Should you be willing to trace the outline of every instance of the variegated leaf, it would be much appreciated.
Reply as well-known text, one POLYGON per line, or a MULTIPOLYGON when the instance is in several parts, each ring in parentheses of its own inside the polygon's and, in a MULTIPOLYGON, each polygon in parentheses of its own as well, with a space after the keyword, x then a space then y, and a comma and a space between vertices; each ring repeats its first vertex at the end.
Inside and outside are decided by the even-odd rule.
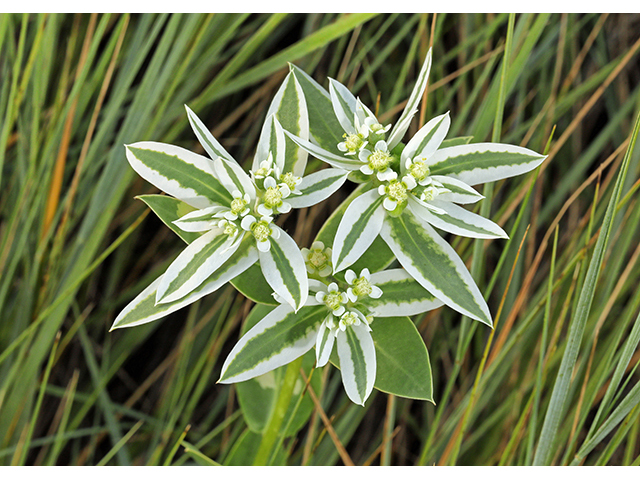
POLYGON ((256 196, 256 193, 254 185, 249 176, 237 163, 226 160, 220 157, 213 160, 214 171, 217 177, 228 192, 232 193, 236 190, 241 192, 243 194, 248 194, 253 200, 256 196))
POLYGON ((261 162, 267 160, 270 154, 276 166, 282 171, 285 163, 285 136, 282 128, 277 127, 277 120, 275 115, 269 115, 266 119, 263 125, 253 162, 252 169, 255 172, 259 167, 261 162))
POLYGON ((369 328, 362 322, 359 326, 353 325, 344 331, 339 331, 336 338, 337 351, 340 362, 342 380, 346 393, 352 402, 363 406, 374 386, 376 375, 376 356, 374 343, 369 328))
POLYGON ((451 121, 448 112, 443 115, 433 118, 418 131, 407 144, 401 155, 401 164, 404 166, 405 159, 412 159, 416 157, 423 158, 428 158, 438 149, 445 138, 449 129, 451 121))
POLYGON ((294 208, 306 208, 319 203, 327 198, 339 189, 345 182, 349 173, 345 170, 334 168, 327 168, 304 177, 298 187, 301 193, 300 195, 292 195, 288 197, 286 201, 294 208))
POLYGON ((276 230, 280 232, 278 238, 270 237, 270 248, 265 252, 260 252, 260 265, 265 278, 276 294, 283 298, 295 311, 301 308, 306 302, 308 295, 308 278, 304 259, 295 241, 285 232, 276 225, 271 225, 276 230))
POLYGON ((301 308, 296 314, 289 305, 284 304, 276 308, 245 334, 234 347, 228 356, 222 368, 220 383, 235 383, 249 379, 265 373, 292 361, 304 354, 314 346, 319 328, 326 315, 326 306, 313 306, 301 308))
POLYGON ((335 336, 327 326, 324 321, 321 325, 316 338, 316 368, 320 368, 327 364, 334 346, 335 336))
POLYGON ((350 203, 345 212, 338 227, 334 241, 332 252, 332 263, 335 272, 341 271, 355 262, 373 242, 380 232, 385 216, 385 211, 382 203, 383 197, 374 189, 362 194, 350 203))
POLYGON ((226 159, 233 163, 237 163, 233 157, 229 154, 215 138, 204 124, 186 104, 185 107, 190 124, 194 132, 200 143, 213 160, 218 157, 226 159))
POLYGON ((165 195, 142 195, 135 197, 141 200, 150 207, 153 212, 173 231, 184 241, 188 244, 198 238, 201 234, 183 230, 173 223, 177 219, 194 211, 194 208, 179 199, 165 195))
POLYGON ((134 144, 126 146, 126 157, 133 169, 143 178, 161 190, 179 199, 196 208, 202 208, 217 204, 227 204, 231 201, 232 197, 223 187, 214 174, 212 161, 202 156, 173 145, 154 142, 139 142, 134 144))
POLYGON ((354 122, 357 101, 351 92, 342 84, 334 79, 330 78, 330 86, 329 90, 333 107, 335 114, 345 133, 351 134, 356 133, 354 122))
POLYGON ((437 199, 461 204, 473 204, 485 197, 465 183, 452 177, 437 175, 431 175, 432 179, 442 184, 449 192, 439 194, 437 199))
POLYGON ((469 185, 475 185, 494 181, 523 174, 534 169, 542 163, 546 157, 526 148, 512 145, 493 143, 476 143, 478 144, 460 145, 441 149, 437 151, 427 161, 432 175, 445 175, 459 180, 469 185))
POLYGON ((426 290, 403 269, 391 269, 371 274, 370 282, 380 288, 383 293, 381 297, 376 299, 368 297, 358 300, 374 312, 374 317, 393 317, 402 315, 411 316, 426 312, 441 307, 443 303, 426 290))
POLYGON ((156 303, 156 293, 162 277, 158 278, 125 307, 117 317, 111 329, 138 326, 164 317, 184 307, 217 290, 258 261, 258 251, 255 246, 252 238, 247 238, 240 245, 233 256, 229 259, 198 287, 185 297, 176 301, 168 303, 156 303))
MULTIPOLYGON (((294 74, 290 71, 273 99, 266 117, 274 115, 282 129, 289 131, 301 138, 308 140, 309 136, 309 123, 307 106, 304 94, 300 85, 294 74)), ((303 176, 307 162, 308 152, 294 143, 289 137, 285 139, 283 172, 292 172, 297 176, 303 176)))
POLYGON ((357 160, 352 160, 344 156, 337 155, 326 150, 319 146, 315 145, 288 132, 284 133, 298 145, 308 151, 310 154, 334 167, 350 171, 355 170, 359 170, 363 163, 357 160))
POLYGON ((229 210, 228 208, 220 206, 213 206, 191 212, 172 222, 175 226, 187 232, 203 232, 208 231, 216 227, 220 219, 218 218, 214 218, 213 215, 221 211, 229 210))
POLYGON ((406 209, 399 217, 387 216, 380 233, 406 271, 429 292, 452 308, 465 315, 491 326, 492 322, 490 313, 483 297, 465 265, 452 247, 426 222, 422 221, 413 214, 410 209, 406 209))
POLYGON ((438 199, 427 202, 431 205, 440 210, 440 212, 433 211, 428 208, 425 203, 411 195, 409 198, 409 207, 415 215, 439 229, 454 234, 474 238, 486 239, 501 238, 508 239, 508 235, 500 226, 485 218, 450 202, 442 201, 438 199))
POLYGON ((309 118, 310 134, 309 139, 326 151, 339 155, 340 151, 336 148, 339 142, 343 141, 342 136, 343 130, 334 113, 330 96, 326 89, 321 86, 307 74, 294 65, 290 64, 290 68, 297 80, 305 96, 309 118))
POLYGON ((409 127, 414 115, 418 111, 418 107, 427 85, 429 73, 431 65, 432 53, 431 48, 427 54, 415 85, 404 109, 400 117, 394 126, 387 141, 389 149, 393 149, 402 139, 409 127))
POLYGON ((217 228, 206 233, 186 247, 172 263, 164 274, 158 287, 156 301, 160 303, 169 303, 180 299, 202 284, 212 274, 236 251, 242 238, 239 234, 236 239, 232 239, 223 233, 221 229, 217 228))

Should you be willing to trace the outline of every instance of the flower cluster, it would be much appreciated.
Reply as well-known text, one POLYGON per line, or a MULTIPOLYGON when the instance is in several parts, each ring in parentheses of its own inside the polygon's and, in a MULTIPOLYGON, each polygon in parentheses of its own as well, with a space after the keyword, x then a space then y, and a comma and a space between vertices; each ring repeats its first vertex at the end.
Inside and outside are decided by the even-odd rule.
POLYGON ((167 270, 120 313, 112 328, 139 325, 161 318, 232 282, 243 294, 275 307, 238 341, 223 365, 220 383, 246 381, 290 362, 315 347, 317 368, 332 361, 340 367, 344 388, 351 401, 363 405, 374 387, 400 395, 429 399, 430 393, 390 378, 388 362, 415 364, 430 375, 427 351, 408 317, 445 305, 473 319, 492 326, 490 311, 461 258, 436 230, 481 239, 509 238, 500 226, 462 207, 484 198, 472 186, 530 172, 546 158, 523 147, 492 143, 469 143, 467 138, 446 139, 451 123, 448 111, 430 120, 410 139, 402 144, 426 88, 431 62, 429 51, 403 112, 395 124, 385 124, 341 83, 330 78, 328 91, 294 65, 273 99, 262 129, 251 168, 247 174, 188 107, 186 115, 208 158, 171 145, 145 141, 126 146, 126 157, 136 173, 171 196, 145 196, 145 201, 188 245, 167 270), (310 248, 301 248, 276 222, 277 216, 322 202, 339 189, 349 177, 361 184, 327 221, 310 248), (376 355, 376 350, 395 343, 400 333, 407 349, 386 349, 400 356, 391 360, 376 355), (308 154, 329 165, 305 176, 308 154), (249 267, 259 263, 259 277, 249 277, 249 267), (402 268, 384 269, 396 259, 402 268), (307 108, 311 97, 315 108, 307 108))

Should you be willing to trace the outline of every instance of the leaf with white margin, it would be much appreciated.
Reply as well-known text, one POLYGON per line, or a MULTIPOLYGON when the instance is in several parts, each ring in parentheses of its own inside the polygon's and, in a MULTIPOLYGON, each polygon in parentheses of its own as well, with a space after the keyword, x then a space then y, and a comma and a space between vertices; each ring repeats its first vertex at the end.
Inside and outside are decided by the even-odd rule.
POLYGON ((236 190, 240 191, 243 194, 249 194, 250 198, 255 200, 256 194, 255 187, 249 176, 237 163, 228 161, 219 157, 213 160, 214 170, 216 176, 227 190, 232 193, 236 190))
POLYGON ((143 178, 164 192, 177 198, 196 208, 203 208, 216 204, 227 204, 233 199, 215 176, 212 161, 207 158, 177 146, 155 142, 139 142, 125 146, 127 159, 134 170, 143 178))
MULTIPOLYGON (((309 123, 306 99, 299 83, 294 74, 290 72, 274 97, 267 113, 267 118, 274 114, 282 129, 289 131, 304 139, 309 139, 309 123)), ((308 154, 304 149, 298 146, 290 139, 285 139, 283 172, 291 172, 295 175, 300 177, 304 175, 308 154)), ((254 171, 260 166, 254 163, 254 171)))
POLYGON ((299 248, 296 243, 286 232, 273 223, 270 227, 280 232, 278 238, 269 237, 270 247, 266 252, 260 252, 260 264, 264 277, 275 293, 281 297, 296 311, 304 305, 308 296, 308 278, 304 259, 299 248))
POLYGON ((214 292, 258 261, 258 251, 252 238, 246 238, 240 245, 233 256, 229 259, 204 282, 187 296, 174 302, 166 303, 156 303, 156 292, 162 278, 158 278, 125 307, 116 318, 111 330, 145 324, 164 317, 180 309, 193 303, 203 297, 214 292))
POLYGON ((357 102, 356 98, 353 95, 344 85, 336 80, 329 78, 330 85, 329 90, 334 111, 339 122, 346 133, 351 134, 356 133, 354 122, 357 102))
POLYGON ((404 169, 404 162, 408 159, 412 159, 416 157, 421 158, 429 158, 438 149, 445 138, 449 129, 451 121, 448 112, 432 119, 419 130, 406 145, 401 155, 401 164, 404 169))
MULTIPOLYGON (((351 267, 354 271, 360 272, 362 268, 367 268, 372 272, 382 270, 395 260, 395 257, 386 244, 381 238, 377 237, 374 241, 362 255, 351 267)), ((327 247, 332 247, 337 230, 346 210, 353 200, 359 197, 366 189, 368 185, 360 185, 336 208, 320 229, 314 241, 321 241, 327 247)), ((337 278, 341 278, 341 273, 337 273, 337 278)))
POLYGON ((432 206, 437 208, 444 213, 436 212, 428 208, 425 203, 411 195, 409 198, 409 207, 415 215, 439 229, 457 235, 480 239, 509 238, 505 231, 498 225, 490 220, 478 215, 450 202, 442 201, 438 199, 427 202, 432 206))
POLYGON ((260 163, 268 159, 269 155, 271 155, 277 167, 281 172, 284 168, 285 162, 285 140, 284 129, 278 127, 278 122, 274 114, 266 118, 262 128, 251 170, 255 171, 260 167, 260 163))
POLYGON ((213 206, 191 212, 172 222, 177 227, 187 232, 204 232, 216 227, 221 218, 214 218, 213 215, 222 211, 228 211, 228 207, 217 206, 213 206))
POLYGON ((336 154, 342 153, 337 148, 338 143, 343 141, 342 134, 343 130, 334 113, 330 96, 326 89, 319 84, 297 66, 290 64, 290 68, 304 93, 307 105, 309 121, 309 140, 318 145, 323 149, 336 154))
POLYGON ((167 303, 175 301, 185 296, 199 286, 227 260, 237 249, 242 239, 241 234, 234 239, 230 239, 228 235, 224 234, 220 228, 216 228, 204 234, 185 248, 171 264, 163 276, 157 291, 156 302, 161 303, 167 303))
POLYGON ((387 216, 381 230, 380 234, 407 272, 420 284, 433 295, 455 310, 492 327, 492 320, 487 304, 464 263, 455 251, 431 226, 414 215, 409 208, 398 217, 387 216))
POLYGON ((171 196, 154 194, 148 195, 141 195, 134 197, 141 200, 157 215, 159 219, 181 238, 184 242, 188 244, 197 239, 201 234, 183 230, 173 223, 177 219, 195 211, 191 206, 184 202, 171 196))
POLYGON ((234 383, 247 380, 289 363, 310 350, 315 344, 318 330, 326 315, 327 311, 326 306, 310 306, 301 308, 296 314, 288 304, 284 304, 276 308, 253 327, 239 340, 230 353, 224 363, 219 383, 234 383))
POLYGON ((478 192, 473 188, 461 181, 451 177, 436 175, 431 175, 432 179, 442 184, 449 192, 439 194, 437 199, 444 201, 452 202, 460 204, 470 204, 475 203, 485 197, 478 192))
POLYGON ((285 131, 285 134, 290 138, 298 145, 312 155, 334 167, 350 171, 359 170, 363 163, 357 160, 351 160, 343 156, 336 155, 322 148, 296 136, 289 132, 285 131))
POLYGON ((229 154, 215 138, 204 124, 186 104, 185 107, 190 124, 194 132, 200 143, 213 160, 218 156, 237 164, 236 160, 229 154))
POLYGON ((438 150, 426 161, 432 175, 445 175, 459 180, 469 185, 475 185, 494 181, 523 174, 533 170, 543 162, 546 157, 526 148, 512 145, 493 143, 475 143, 477 144, 459 145, 438 150))
POLYGON ((373 242, 380 232, 385 216, 385 211, 382 204, 383 198, 379 194, 376 188, 359 196, 349 204, 339 224, 334 240, 332 251, 332 261, 334 272, 338 272, 346 268, 355 262, 373 242))
POLYGON ((402 139, 409 127, 414 115, 417 113, 419 104, 426 88, 432 59, 432 49, 429 49, 415 85, 411 93, 404 110, 392 130, 387 141, 390 150, 394 148, 402 139))
POLYGON ((336 337, 337 353, 340 361, 342 381, 346 392, 352 402, 363 406, 374 386, 376 375, 376 356, 374 343, 367 325, 361 323, 357 325, 352 325, 344 331, 339 331, 336 337))
POLYGON ((382 290, 382 296, 376 299, 369 297, 363 298, 358 301, 370 309, 375 317, 394 317, 402 315, 410 316, 420 314, 441 307, 443 303, 426 290, 403 269, 398 268, 372 273, 370 277, 370 282, 382 290))
POLYGON ((317 335, 315 349, 316 347, 316 368, 320 368, 326 365, 330 358, 330 356, 334 346, 335 336, 327 326, 325 322, 323 322, 319 330, 317 335))
POLYGON ((327 168, 303 177, 301 182, 297 187, 301 194, 288 196, 286 200, 293 208, 306 208, 317 204, 326 199, 339 189, 345 182, 349 173, 343 169, 331 168, 327 168))

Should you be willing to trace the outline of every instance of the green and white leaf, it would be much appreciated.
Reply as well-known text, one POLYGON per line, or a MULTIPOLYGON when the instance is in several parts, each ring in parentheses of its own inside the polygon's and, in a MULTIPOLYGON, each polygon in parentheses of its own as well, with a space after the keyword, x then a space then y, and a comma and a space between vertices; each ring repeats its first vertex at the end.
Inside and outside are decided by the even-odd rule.
POLYGON ((356 133, 356 129, 354 123, 357 101, 351 92, 341 83, 331 78, 329 78, 330 85, 329 90, 334 111, 336 116, 344 131, 345 132, 351 134, 356 133))
POLYGON ((450 191, 446 193, 440 193, 438 196, 438 200, 447 201, 462 204, 470 204, 475 203, 485 197, 465 183, 452 177, 437 175, 431 175, 432 179, 442 184, 443 187, 450 191))
POLYGON ((405 159, 412 159, 416 157, 423 158, 429 158, 438 149, 445 138, 449 129, 451 122, 449 112, 433 118, 418 131, 407 144, 404 149, 401 156, 401 165, 404 166, 405 159))
POLYGON ((228 204, 232 198, 215 176, 212 161, 207 158, 177 146, 155 142, 140 142, 125 146, 127 159, 134 170, 142 177, 150 183, 166 193, 179 199, 196 208, 202 208, 217 204, 228 204))
POLYGON ((176 301, 167 303, 156 303, 157 288, 162 278, 157 279, 143 291, 121 311, 115 320, 111 330, 119 328, 138 326, 164 317, 186 306, 215 291, 257 262, 258 258, 258 251, 254 244, 253 239, 247 238, 240 245, 233 256, 229 259, 198 287, 187 296, 176 301))
POLYGON ((389 148, 393 149, 402 139, 409 127, 412 119, 417 112, 419 104, 426 88, 432 59, 432 50, 429 49, 415 85, 412 91, 405 107, 400 117, 392 129, 387 141, 389 148))
POLYGON ((410 195, 408 208, 417 216, 439 229, 454 234, 474 238, 486 239, 501 238, 508 239, 508 235, 500 226, 489 220, 452 203, 435 199, 427 203, 442 211, 443 213, 436 212, 428 208, 424 202, 410 195))
POLYGON ((474 136, 462 136, 460 137, 455 137, 448 139, 443 140, 439 148, 439 149, 460 145, 465 145, 470 143, 474 136))
POLYGON ((270 237, 270 247, 268 251, 260 253, 260 264, 264 277, 275 293, 281 297, 296 311, 304 305, 308 296, 308 278, 304 259, 300 250, 295 241, 285 232, 273 223, 270 227, 280 232, 279 238, 270 237))
POLYGON ((301 193, 300 195, 292 195, 287 198, 287 202, 294 208, 306 208, 317 204, 326 199, 338 190, 345 182, 349 173, 343 169, 333 168, 327 168, 303 177, 301 183, 297 186, 301 193))
MULTIPOLYGON (((267 113, 267 118, 274 114, 282 128, 306 140, 309 138, 309 123, 307 105, 303 90, 294 74, 290 72, 277 92, 267 113)), ((285 151, 283 172, 292 172, 297 176, 303 176, 307 162, 308 152, 294 143, 290 138, 285 138, 285 151)))
POLYGON ((229 154, 215 138, 210 131, 189 107, 186 104, 185 107, 190 124, 196 136, 203 147, 212 159, 219 157, 223 158, 237 164, 236 160, 229 154))
POLYGON ((387 216, 380 233, 401 264, 412 277, 433 295, 455 310, 492 327, 491 316, 485 301, 464 263, 452 247, 426 222, 422 221, 412 213, 410 209, 406 209, 400 217, 387 216))
POLYGON ((183 230, 173 223, 177 219, 194 211, 194 208, 182 201, 171 196, 152 194, 150 195, 142 195, 135 197, 143 201, 158 217, 166 225, 185 242, 189 244, 200 236, 200 233, 197 233, 183 230))
POLYGON ((327 326, 324 321, 321 325, 317 335, 315 348, 316 350, 316 368, 320 368, 326 365, 330 358, 333 348, 335 340, 335 336, 327 326))
MULTIPOLYGON (((395 258, 395 257, 387 245, 381 238, 377 237, 357 261, 350 267, 355 271, 361 271, 362 268, 368 268, 372 273, 383 269, 389 265, 395 258)), ((314 240, 323 242, 325 246, 333 247, 334 240, 337 230, 346 210, 353 200, 360 196, 366 187, 361 185, 352 192, 338 207, 325 222, 314 240)), ((339 278, 341 273, 337 273, 339 278)))
POLYGON ((289 132, 285 132, 287 136, 291 139, 298 145, 303 148, 315 157, 334 167, 350 171, 359 170, 363 163, 357 160, 352 160, 347 157, 334 154, 327 150, 306 140, 300 138, 294 135, 289 132))
POLYGON ((222 368, 220 383, 234 383, 246 380, 263 374, 283 365, 287 364, 304 354, 314 346, 318 330, 326 315, 326 306, 311 306, 301 308, 296 314, 289 305, 284 304, 276 308, 243 336, 234 347, 227 358, 222 368))
POLYGON ((512 145, 493 143, 476 143, 478 144, 460 145, 437 150, 427 161, 432 175, 446 175, 459 180, 469 185, 473 185, 490 182, 523 174, 534 169, 542 163, 546 157, 526 148, 512 145))
POLYGON ((382 203, 383 199, 375 188, 359 196, 349 204, 338 226, 332 249, 332 261, 334 272, 341 271, 355 262, 373 242, 380 232, 385 216, 385 211, 382 203))
POLYGON ((232 193, 236 190, 240 191, 243 194, 248 194, 253 200, 256 196, 256 193, 254 185, 251 179, 237 163, 226 160, 220 157, 213 159, 214 171, 217 177, 228 192, 232 193))
POLYGON ((337 353, 340 361, 342 380, 346 393, 352 402, 363 406, 374 386, 376 375, 376 356, 374 343, 368 326, 362 323, 358 325, 353 325, 344 331, 339 331, 336 337, 337 353))
POLYGON ((202 232, 210 230, 216 227, 219 220, 219 218, 213 218, 213 215, 221 211, 228 210, 228 207, 217 206, 213 206, 191 212, 181 217, 173 222, 174 225, 186 232, 202 232))
POLYGON ((283 129, 278 127, 278 121, 273 114, 266 118, 262 128, 253 162, 252 170, 255 171, 259 168, 261 162, 267 160, 270 155, 278 168, 282 171, 285 164, 285 137, 283 129))
POLYGON ((221 228, 215 228, 201 236, 184 249, 177 258, 173 261, 164 274, 158 287, 156 301, 160 303, 167 303, 175 301, 185 296, 199 286, 227 260, 237 249, 242 239, 242 235, 238 235, 236 239, 230 239, 228 235, 223 234, 221 228))
POLYGON ((329 93, 306 73, 294 65, 290 64, 290 68, 304 93, 307 105, 309 120, 309 141, 318 145, 323 149, 337 155, 341 153, 337 148, 338 143, 342 141, 343 130, 335 115, 329 93))
MULTIPOLYGON (((274 410, 278 396, 285 378, 286 366, 282 366, 246 381, 240 382, 235 385, 238 402, 242 411, 243 417, 250 429, 255 432, 263 432, 274 410)), ((306 423, 314 410, 314 404, 309 395, 304 395, 299 405, 294 401, 290 402, 286 415, 288 427, 285 434, 287 436, 295 435, 306 423)), ((251 310, 242 327, 242 334, 247 332, 275 308, 264 305, 256 305, 251 310)), ((316 363, 315 353, 310 350, 303 357, 302 367, 308 376, 316 363)), ((305 387, 305 383, 300 376, 293 387, 293 397, 299 396, 305 387)), ((322 384, 321 375, 312 375, 311 384, 315 391, 320 391, 322 384)), ((286 425, 282 425, 283 430, 286 425)))
POLYGON ((424 288, 403 269, 390 269, 371 274, 370 282, 379 287, 383 292, 382 296, 376 299, 368 297, 359 300, 359 303, 363 304, 373 311, 375 317, 393 317, 401 315, 412 316, 438 308, 443 305, 442 301, 436 298, 424 288))

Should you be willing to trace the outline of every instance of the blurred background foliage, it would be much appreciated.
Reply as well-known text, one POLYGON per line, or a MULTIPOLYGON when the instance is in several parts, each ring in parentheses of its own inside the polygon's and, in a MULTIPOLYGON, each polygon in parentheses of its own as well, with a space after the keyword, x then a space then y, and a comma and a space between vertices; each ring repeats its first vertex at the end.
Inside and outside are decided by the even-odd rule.
MULTIPOLYGON (((639 360, 639 153, 632 152, 618 198, 612 195, 640 102, 640 14, 518 14, 514 18, 509 59, 503 67, 508 14, 0 14, 0 464, 8 465, 106 465, 253 464, 262 435, 239 404, 235 386, 216 384, 220 368, 253 304, 229 286, 183 310, 149 325, 107 333, 117 313, 168 266, 184 244, 133 196, 156 192, 127 165, 122 145, 143 140, 173 143, 203 154, 188 125, 183 105, 188 104, 234 157, 248 168, 271 97, 288 71, 287 62, 295 63, 326 87, 328 75, 344 83, 389 124, 400 114, 430 44, 435 49, 429 88, 410 135, 434 115, 452 112, 451 136, 473 136, 473 143, 498 139, 550 154, 540 171, 491 186, 479 208, 505 228, 512 240, 484 242, 450 238, 486 294, 497 325, 493 333, 444 307, 414 320, 431 354, 436 405, 374 392, 364 408, 350 403, 341 388, 339 373, 330 367, 313 373, 312 388, 298 389, 291 406, 305 408, 306 417, 279 435, 270 463, 316 465, 485 465, 545 463, 636 464, 640 462, 639 360), (613 224, 601 258, 596 242, 601 224, 613 217, 613 224), (560 404, 552 393, 567 371, 571 376, 560 404), (555 429, 543 431, 543 421, 554 414, 558 419, 555 429), (494 128, 497 109, 502 112, 501 126, 494 128), (590 263, 601 273, 594 279, 588 268, 590 263), (567 370, 560 365, 575 352, 567 370), (604 212, 612 202, 615 217, 604 212)), ((308 210, 280 217, 282 224, 303 247, 350 190, 346 189, 308 210)), ((257 403, 270 401, 266 389, 257 403)))

